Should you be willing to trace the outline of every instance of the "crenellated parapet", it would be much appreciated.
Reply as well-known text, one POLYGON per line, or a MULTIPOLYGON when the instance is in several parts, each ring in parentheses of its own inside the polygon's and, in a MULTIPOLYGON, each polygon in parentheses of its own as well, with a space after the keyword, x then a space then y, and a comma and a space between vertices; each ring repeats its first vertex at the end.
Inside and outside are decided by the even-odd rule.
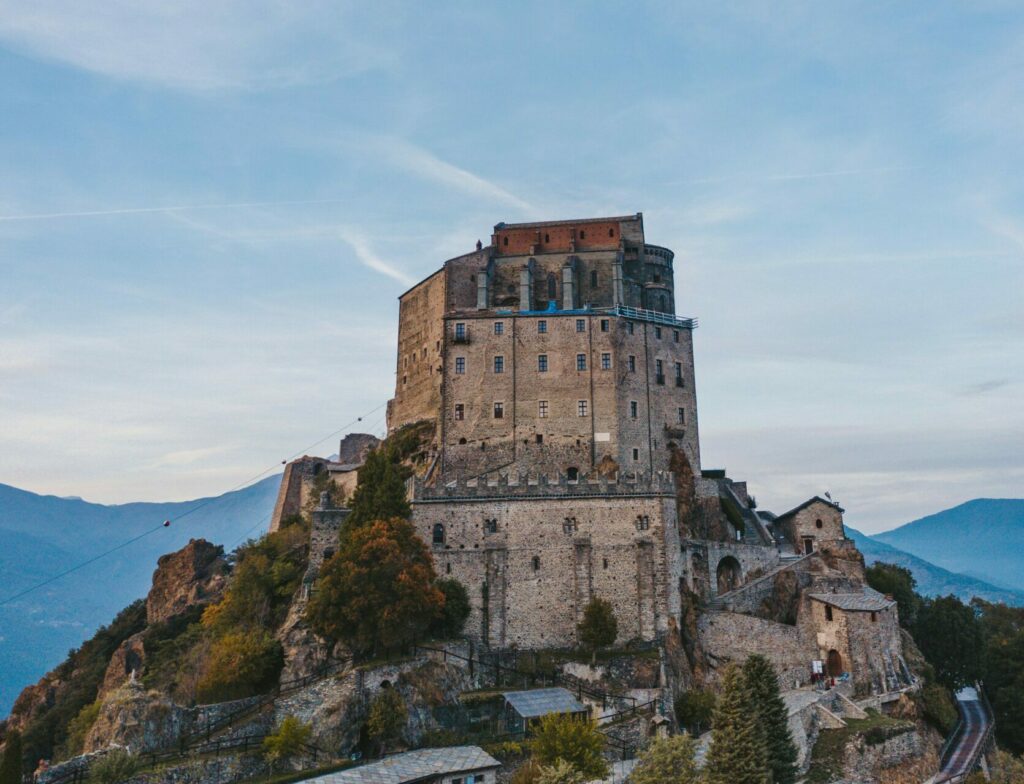
POLYGON ((674 497, 676 492, 674 478, 670 472, 657 471, 652 474, 636 473, 607 476, 586 475, 573 479, 563 473, 551 477, 543 474, 535 477, 502 474, 493 479, 480 478, 455 480, 442 485, 429 485, 418 479, 413 480, 413 503, 449 502, 454 500, 477 499, 588 498, 613 497, 674 497))

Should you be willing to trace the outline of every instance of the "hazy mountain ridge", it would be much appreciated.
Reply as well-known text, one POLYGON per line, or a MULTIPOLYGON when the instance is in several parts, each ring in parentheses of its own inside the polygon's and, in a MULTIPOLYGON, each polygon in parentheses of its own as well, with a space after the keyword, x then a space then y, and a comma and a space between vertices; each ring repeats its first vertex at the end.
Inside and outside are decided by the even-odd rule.
POLYGON ((82 569, 0 607, 0 716, 6 715, 19 691, 57 664, 69 650, 88 638, 98 626, 109 622, 120 609, 146 594, 158 557, 181 547, 191 538, 203 537, 231 549, 243 539, 260 535, 267 527, 281 479, 275 475, 242 489, 209 499, 160 503, 143 502, 108 506, 85 501, 36 494, 0 483, 0 601, 148 530, 166 519, 173 519, 192 509, 196 510, 178 521, 82 569))
POLYGON ((1020 592, 1024 589, 1024 499, 975 499, 871 537, 876 541, 895 547, 950 571, 966 575, 983 576, 984 581, 1020 592))

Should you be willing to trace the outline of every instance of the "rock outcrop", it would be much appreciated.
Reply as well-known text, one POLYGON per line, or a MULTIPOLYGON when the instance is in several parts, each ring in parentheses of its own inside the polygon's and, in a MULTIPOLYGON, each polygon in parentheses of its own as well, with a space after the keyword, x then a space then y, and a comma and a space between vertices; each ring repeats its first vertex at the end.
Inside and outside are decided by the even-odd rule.
POLYGON ((123 746, 135 753, 171 748, 177 742, 187 721, 185 710, 175 704, 166 696, 154 691, 147 691, 136 680, 130 680, 119 689, 106 697, 94 722, 86 737, 84 747, 85 753, 97 751, 113 746, 123 746))
POLYGON ((153 577, 153 582, 146 601, 147 622, 151 625, 165 621, 184 612, 194 606, 208 603, 218 596, 224 585, 227 567, 223 557, 223 548, 202 539, 193 539, 181 550, 161 557, 153 577))
POLYGON ((133 673, 137 676, 141 675, 146 659, 143 635, 139 633, 122 642, 112 656, 105 673, 103 681, 100 687, 98 697, 102 699, 106 695, 122 686, 129 681, 133 673))

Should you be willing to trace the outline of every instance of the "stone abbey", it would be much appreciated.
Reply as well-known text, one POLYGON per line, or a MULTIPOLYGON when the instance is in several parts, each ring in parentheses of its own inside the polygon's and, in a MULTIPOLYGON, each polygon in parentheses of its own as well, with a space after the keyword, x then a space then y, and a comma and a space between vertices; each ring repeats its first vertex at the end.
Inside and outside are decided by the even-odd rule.
MULTIPOLYGON (((834 675, 849 673, 860 691, 888 692, 908 682, 894 601, 866 587, 862 557, 844 533, 841 508, 829 499, 814 497, 780 516, 758 509, 745 484, 701 465, 693 342, 696 319, 677 315, 672 250, 646 243, 642 215, 495 226, 489 243, 454 259, 400 296, 396 390, 388 406, 388 432, 429 422, 433 437, 428 460, 409 485, 415 527, 433 552, 437 572, 465 584, 473 606, 465 633, 490 650, 573 647, 584 608, 594 596, 611 601, 618 621, 619 641, 663 641, 689 623, 710 666, 756 650, 770 656, 784 679, 805 683, 814 660, 834 675)), ((328 469, 350 488, 354 465, 310 458, 288 466, 275 520, 300 503, 306 478, 328 469)), ((314 539, 329 542, 339 523, 339 511, 314 512, 314 539)))

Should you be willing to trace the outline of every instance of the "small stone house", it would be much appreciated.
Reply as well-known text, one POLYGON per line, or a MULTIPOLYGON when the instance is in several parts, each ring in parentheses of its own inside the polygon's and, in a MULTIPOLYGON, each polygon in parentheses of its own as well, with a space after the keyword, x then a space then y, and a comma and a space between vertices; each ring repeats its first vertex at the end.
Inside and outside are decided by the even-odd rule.
POLYGON ((781 532, 797 553, 806 555, 821 549, 823 543, 846 540, 842 516, 844 511, 838 504, 816 496, 777 517, 773 522, 775 529, 781 532))
POLYGON ((496 784, 500 762, 476 746, 457 746, 453 747, 421 749, 389 756, 377 762, 304 780, 318 784, 496 784))

